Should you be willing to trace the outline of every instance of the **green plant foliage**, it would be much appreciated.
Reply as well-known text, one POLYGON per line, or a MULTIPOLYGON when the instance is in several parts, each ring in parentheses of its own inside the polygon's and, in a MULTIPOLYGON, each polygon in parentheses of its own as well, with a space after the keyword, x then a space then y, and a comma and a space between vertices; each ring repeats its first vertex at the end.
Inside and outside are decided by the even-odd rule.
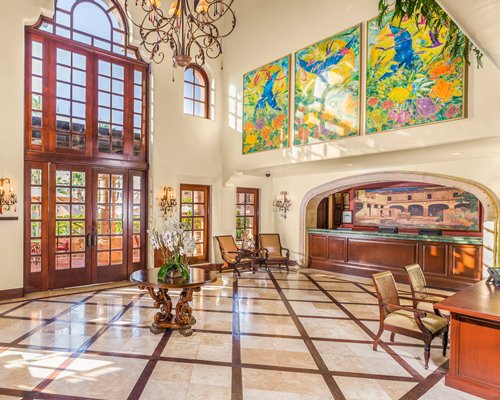
POLYGON ((478 67, 482 67, 482 60, 483 54, 465 35, 461 34, 461 31, 446 12, 440 7, 436 0, 379 0, 379 13, 377 20, 380 28, 383 25, 384 17, 393 12, 393 21, 400 21, 406 16, 410 18, 414 17, 416 21, 420 21, 424 18, 426 28, 439 32, 443 28, 447 28, 447 33, 446 42, 442 49, 442 54, 450 54, 452 59, 462 56, 469 64, 469 54, 474 52, 478 67))

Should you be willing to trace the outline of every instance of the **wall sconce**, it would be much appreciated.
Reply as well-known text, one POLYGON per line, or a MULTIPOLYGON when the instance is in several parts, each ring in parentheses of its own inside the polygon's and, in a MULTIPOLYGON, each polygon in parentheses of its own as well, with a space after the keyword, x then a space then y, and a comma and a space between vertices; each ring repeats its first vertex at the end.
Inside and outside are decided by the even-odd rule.
POLYGON ((285 220, 286 218, 286 214, 291 211, 292 203, 290 199, 289 194, 287 191, 281 191, 279 196, 282 196, 273 202, 274 211, 279 213, 285 220))
POLYGON ((14 193, 14 190, 12 186, 9 178, 0 178, 0 214, 2 214, 4 210, 9 211, 11 207, 17 203, 17 197, 14 193))
POLYGON ((175 193, 173 188, 171 187, 164 187, 162 196, 160 200, 160 209, 164 216, 165 216, 169 213, 173 212, 177 206, 177 202, 175 193))

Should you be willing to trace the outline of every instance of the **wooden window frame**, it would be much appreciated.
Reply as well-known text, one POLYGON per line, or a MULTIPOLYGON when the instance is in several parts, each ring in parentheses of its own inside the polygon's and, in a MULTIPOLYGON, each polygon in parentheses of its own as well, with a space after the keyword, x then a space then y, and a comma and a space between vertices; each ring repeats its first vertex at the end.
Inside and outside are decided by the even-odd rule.
MULTIPOLYGON (((209 262, 210 258, 210 247, 209 240, 211 236, 211 187, 207 185, 187 184, 180 184, 180 192, 179 219, 182 220, 182 205, 184 204, 182 200, 182 190, 191 191, 205 191, 205 196, 204 203, 205 208, 204 225, 205 227, 203 231, 204 233, 204 256, 195 256, 190 259, 190 264, 205 262, 209 262)), ((184 203, 187 204, 194 204, 192 203, 184 203)), ((194 228, 189 231, 194 231, 194 228)))
MULTIPOLYGON (((236 206, 241 205, 245 206, 248 205, 254 205, 254 216, 253 214, 254 221, 254 225, 252 228, 252 233, 254 237, 254 240, 257 245, 258 241, 257 238, 260 231, 260 189, 256 188, 246 188, 238 187, 236 190, 236 206), (238 194, 253 194, 255 199, 253 204, 244 202, 245 203, 238 203, 238 194)), ((245 227, 243 228, 244 232, 247 229, 246 224, 246 220, 244 220, 245 227)), ((247 217, 246 212, 244 216, 245 219, 247 217)), ((236 239, 237 242, 241 242, 239 241, 236 239)))
POLYGON ((184 94, 186 85, 189 85, 193 87, 193 98, 184 96, 184 105, 187 100, 192 102, 193 108, 193 113, 186 112, 185 106, 184 109, 184 114, 187 115, 205 119, 210 119, 210 86, 208 76, 205 70, 199 66, 195 64, 191 64, 186 67, 184 73, 183 88, 184 94), (186 72, 192 68, 194 75, 197 71, 202 77, 203 83, 202 85, 198 84, 193 80, 194 82, 186 81, 186 72), (203 101, 196 99, 195 92, 196 86, 205 90, 205 96, 203 101), (197 103, 204 105, 205 116, 200 116, 195 114, 195 104, 197 103))

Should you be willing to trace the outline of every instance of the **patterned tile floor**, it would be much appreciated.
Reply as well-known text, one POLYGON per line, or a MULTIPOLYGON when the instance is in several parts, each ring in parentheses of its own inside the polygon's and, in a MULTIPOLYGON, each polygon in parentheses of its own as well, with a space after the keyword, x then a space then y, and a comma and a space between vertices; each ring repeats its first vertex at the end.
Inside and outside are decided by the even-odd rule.
POLYGON ((155 336, 148 329, 155 311, 148 295, 129 285, 88 292, 27 299, 0 305, 0 399, 193 399, 260 399, 314 400, 327 399, 396 399, 463 400, 476 398, 445 386, 443 378, 448 366, 448 358, 441 355, 438 342, 432 347, 429 371, 423 368, 423 346, 417 341, 399 335, 392 344, 386 334, 377 353, 371 350, 372 341, 378 326, 378 311, 371 281, 363 278, 312 270, 245 273, 238 279, 227 273, 195 295, 192 305, 197 322, 193 336, 185 338, 176 332, 155 336))

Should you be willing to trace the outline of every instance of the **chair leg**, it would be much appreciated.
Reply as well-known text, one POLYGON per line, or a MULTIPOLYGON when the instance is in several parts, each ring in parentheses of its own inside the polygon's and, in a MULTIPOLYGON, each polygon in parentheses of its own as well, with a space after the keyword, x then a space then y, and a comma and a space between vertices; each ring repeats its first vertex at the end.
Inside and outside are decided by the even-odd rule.
POLYGON ((425 342, 424 349, 424 358, 425 364, 424 366, 426 370, 428 369, 428 365, 430 357, 430 349, 431 345, 430 342, 425 342))
POLYGON ((382 335, 383 331, 383 326, 381 325, 377 334, 374 340, 373 346, 373 350, 376 351, 377 351, 378 344, 382 335))
POLYGON ((237 275, 239 278, 241 275, 241 274, 238 268, 236 267, 237 266, 233 267, 234 271, 237 275))
POLYGON ((395 334, 397 333, 393 332, 392 332, 390 336, 390 341, 393 342, 395 341, 395 334))
POLYGON ((446 330, 442 335, 442 344, 443 356, 446 356, 447 347, 448 343, 448 330, 446 330))

